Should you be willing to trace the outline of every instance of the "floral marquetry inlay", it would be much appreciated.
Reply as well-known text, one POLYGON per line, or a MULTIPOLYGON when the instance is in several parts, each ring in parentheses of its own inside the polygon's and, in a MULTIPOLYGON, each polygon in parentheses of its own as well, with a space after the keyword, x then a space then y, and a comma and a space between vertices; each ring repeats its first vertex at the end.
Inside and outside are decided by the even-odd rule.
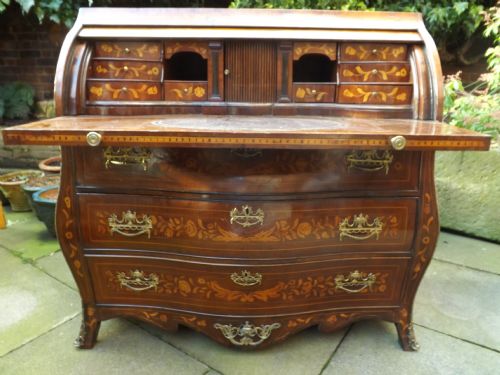
POLYGON ((171 89, 170 91, 174 93, 178 97, 176 98, 183 99, 190 98, 193 96, 200 99, 204 97, 206 92, 205 88, 201 86, 191 86, 181 89, 171 89))
POLYGON ((345 68, 341 71, 343 76, 348 78, 352 78, 354 77, 360 79, 365 82, 370 80, 375 79, 383 81, 388 81, 391 77, 402 78, 408 76, 408 70, 404 67, 398 69, 398 67, 394 66, 387 70, 379 69, 364 69, 358 65, 352 70, 345 68))
MULTIPOLYGON (((141 293, 151 293, 172 296, 191 297, 208 300, 215 299, 230 302, 252 303, 257 301, 266 302, 279 300, 288 302, 321 298, 341 294, 348 294, 383 293, 387 290, 389 273, 378 272, 374 273, 365 273, 354 271, 347 276, 336 274, 305 277, 279 281, 271 287, 250 291, 244 291, 232 289, 223 286, 220 282, 202 277, 191 277, 183 275, 175 275, 171 273, 161 273, 155 272, 155 288, 144 289, 141 293)), ((116 291, 122 290, 132 293, 138 292, 131 289, 124 289, 120 281, 120 276, 125 272, 106 271, 107 284, 110 289, 116 291)))
POLYGON ((405 102, 407 101, 408 97, 406 92, 402 91, 397 87, 393 88, 390 92, 385 92, 380 90, 376 91, 371 91, 365 90, 360 87, 355 87, 353 88, 348 88, 344 89, 342 93, 344 97, 351 98, 359 98, 363 103, 367 103, 371 100, 379 100, 384 103, 388 102, 389 98, 396 101, 405 102))
POLYGON ((151 44, 147 43, 136 45, 138 44, 132 44, 128 45, 120 43, 101 43, 97 45, 102 55, 119 58, 124 57, 129 57, 144 58, 158 55, 160 51, 158 44, 151 44))
POLYGON ((293 60, 299 60, 303 55, 310 54, 322 54, 328 57, 332 61, 336 60, 337 50, 336 43, 315 43, 300 42, 294 43, 293 56, 293 60))
MULTIPOLYGON (((297 218, 276 220, 264 229, 253 230, 246 233, 239 230, 233 231, 229 219, 207 220, 197 217, 193 217, 146 215, 150 224, 147 229, 152 238, 209 240, 219 242, 278 242, 308 240, 329 240, 337 238, 344 241, 348 234, 355 236, 364 236, 388 239, 396 239, 401 236, 400 219, 394 215, 377 217, 376 224, 366 222, 360 226, 360 219, 355 216, 340 216, 336 215, 311 218, 297 218), (356 228, 347 229, 346 225, 355 221, 356 228)), ((109 233, 109 218, 111 214, 97 211, 98 224, 97 231, 102 234, 109 233)))
POLYGON ((361 60, 375 60, 379 59, 385 61, 392 59, 399 60, 403 58, 406 51, 406 48, 402 46, 391 46, 377 47, 375 46, 371 47, 368 45, 348 45, 345 49, 345 54, 350 57, 354 59, 361 60))
POLYGON ((105 63, 96 65, 95 69, 97 73, 106 73, 110 72, 113 77, 119 77, 126 74, 135 78, 139 78, 142 74, 143 75, 154 77, 159 76, 161 71, 157 66, 149 67, 144 64, 136 66, 131 64, 119 66, 112 63, 103 64, 105 63))

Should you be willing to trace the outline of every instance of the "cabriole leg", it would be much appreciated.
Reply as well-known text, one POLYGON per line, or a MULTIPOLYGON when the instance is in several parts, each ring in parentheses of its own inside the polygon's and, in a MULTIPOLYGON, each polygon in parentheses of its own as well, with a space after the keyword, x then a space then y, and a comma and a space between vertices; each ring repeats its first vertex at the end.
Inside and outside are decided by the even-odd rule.
POLYGON ((76 339, 74 343, 75 347, 82 349, 89 349, 93 348, 96 342, 101 322, 96 318, 96 312, 95 308, 89 307, 83 308, 83 314, 81 326, 79 335, 76 339))

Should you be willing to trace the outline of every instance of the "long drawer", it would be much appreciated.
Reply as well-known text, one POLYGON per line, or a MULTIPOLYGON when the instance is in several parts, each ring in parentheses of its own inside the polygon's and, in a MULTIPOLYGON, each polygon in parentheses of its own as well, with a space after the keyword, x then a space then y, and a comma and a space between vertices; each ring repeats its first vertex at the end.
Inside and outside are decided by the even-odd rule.
POLYGON ((222 193, 257 194, 319 192, 332 191, 388 191, 392 190, 405 191, 417 191, 420 156, 418 152, 330 150, 295 150, 191 149, 107 148, 97 147, 95 148, 81 148, 78 153, 78 185, 106 188, 120 188, 199 192, 207 193, 218 192, 222 193))
POLYGON ((201 263, 191 263, 155 258, 146 258, 123 256, 87 256, 97 304, 110 305, 132 305, 157 306, 197 312, 224 313, 238 315, 250 315, 315 311, 325 309, 359 306, 393 306, 398 304, 405 271, 408 264, 408 258, 386 258, 296 263, 247 265, 241 264, 236 265, 201 263))
POLYGON ((417 199, 412 198, 388 199, 322 199, 275 201, 253 201, 249 200, 225 201, 174 199, 152 196, 81 194, 79 198, 85 248, 104 248, 157 250, 190 254, 231 257, 281 257, 350 251, 367 252, 379 251, 390 252, 409 252, 413 241, 417 199))

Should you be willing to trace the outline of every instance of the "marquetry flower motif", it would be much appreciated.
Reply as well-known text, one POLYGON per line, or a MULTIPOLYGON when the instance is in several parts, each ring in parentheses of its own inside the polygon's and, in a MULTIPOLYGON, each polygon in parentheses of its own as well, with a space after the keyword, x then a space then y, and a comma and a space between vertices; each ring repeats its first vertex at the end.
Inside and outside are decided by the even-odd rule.
POLYGON ((113 47, 111 45, 107 44, 102 44, 101 46, 101 50, 107 53, 111 53, 113 51, 113 47))
POLYGON ((399 69, 395 66, 392 66, 390 70, 375 69, 371 69, 365 70, 359 65, 354 68, 354 72, 348 69, 343 69, 342 74, 345 77, 351 78, 352 77, 361 77, 364 82, 368 81, 372 77, 380 77, 381 80, 386 81, 388 80, 390 76, 401 77, 406 77, 408 73, 406 68, 399 69))
POLYGON ((160 71, 158 68, 159 67, 154 67, 147 71, 148 76, 149 75, 153 75, 155 76, 159 75, 160 71))
POLYGON ((346 89, 342 92, 344 96, 350 98, 362 98, 362 102, 366 103, 372 100, 372 98, 378 98, 384 103, 388 101, 388 98, 395 98, 396 101, 406 101, 408 95, 404 92, 400 92, 398 87, 393 88, 390 92, 378 91, 366 91, 360 87, 356 87, 354 92, 350 89, 346 89))
POLYGON ((317 101, 321 101, 327 93, 327 92, 322 91, 318 91, 315 89, 307 88, 303 88, 299 87, 296 92, 295 96, 299 99, 309 98, 314 100, 317 101))
POLYGON ((158 92, 158 90, 156 86, 152 86, 148 88, 146 92, 147 92, 148 95, 156 95, 158 92))
POLYGON ((103 91, 102 87, 91 86, 90 89, 90 93, 98 97, 101 97, 103 93, 103 91))
MULTIPOLYGON (((278 281, 272 286, 258 290, 244 291, 225 286, 214 280, 207 280, 203 278, 195 278, 183 275, 177 275, 170 273, 159 274, 159 285, 155 288, 142 291, 139 293, 173 296, 211 300, 215 299, 230 302, 252 303, 258 301, 264 302, 277 301, 297 301, 323 298, 339 294, 372 294, 383 293, 387 290, 389 274, 380 272, 370 273, 374 280, 370 288, 359 288, 352 292, 345 288, 339 288, 336 281, 337 275, 327 275, 311 276, 283 281, 278 281)), ((107 287, 114 291, 123 293, 136 292, 121 287, 116 275, 120 273, 109 270, 104 273, 107 279, 107 287)))
POLYGON ((205 89, 203 87, 199 86, 197 86, 194 90, 194 95, 199 98, 203 97, 205 93, 205 89))
POLYGON ((96 66, 96 72, 99 73, 106 73, 109 71, 106 68, 99 64, 99 65, 96 66))

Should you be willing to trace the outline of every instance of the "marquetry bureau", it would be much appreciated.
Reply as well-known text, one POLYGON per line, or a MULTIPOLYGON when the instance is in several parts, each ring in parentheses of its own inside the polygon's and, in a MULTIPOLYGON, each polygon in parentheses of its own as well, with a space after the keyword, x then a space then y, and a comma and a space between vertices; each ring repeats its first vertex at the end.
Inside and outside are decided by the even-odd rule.
POLYGON ((101 320, 124 316, 142 320, 173 331, 180 324, 204 333, 220 343, 246 348, 264 347, 315 324, 323 331, 332 331, 361 319, 378 318, 395 323, 403 350, 417 349, 412 326, 412 306, 416 291, 433 253, 439 229, 433 178, 434 150, 487 150, 490 138, 440 123, 442 107, 442 75, 436 49, 418 14, 402 13, 210 9, 83 9, 63 45, 55 79, 57 118, 7 129, 3 134, 5 144, 61 144, 63 159, 62 183, 57 208, 57 236, 79 288, 83 306, 83 323, 76 345, 89 349, 95 344, 101 320))

